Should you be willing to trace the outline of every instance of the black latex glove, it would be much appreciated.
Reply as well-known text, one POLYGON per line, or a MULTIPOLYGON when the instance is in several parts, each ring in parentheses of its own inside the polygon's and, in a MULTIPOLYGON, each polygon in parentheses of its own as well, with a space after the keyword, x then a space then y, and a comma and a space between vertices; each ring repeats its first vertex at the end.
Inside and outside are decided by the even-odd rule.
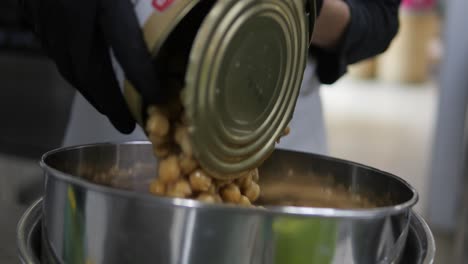
POLYGON ((151 98, 157 103, 165 99, 160 88, 159 81, 157 77, 147 49, 130 0, 23 0, 24 9, 36 32, 43 43, 43 47, 50 57, 55 61, 60 72, 99 112, 107 116, 113 125, 120 131, 124 133, 131 133, 135 127, 135 122, 123 97, 114 74, 109 53, 111 47, 127 78, 143 96, 144 99, 151 98))
POLYGON ((328 84, 332 84, 347 72, 347 66, 362 60, 373 57, 384 52, 387 49, 399 30, 399 21, 398 17, 401 0, 344 0, 350 8, 351 18, 350 22, 344 34, 337 47, 332 51, 313 46, 309 49, 311 56, 315 57, 317 62, 317 74, 321 83, 328 84))

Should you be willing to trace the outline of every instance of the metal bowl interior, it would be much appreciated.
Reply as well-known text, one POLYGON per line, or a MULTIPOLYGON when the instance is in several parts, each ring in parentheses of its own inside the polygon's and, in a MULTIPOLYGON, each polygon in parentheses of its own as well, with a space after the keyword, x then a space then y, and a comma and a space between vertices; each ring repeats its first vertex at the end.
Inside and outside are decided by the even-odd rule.
POLYGON ((175 206, 190 207, 203 209, 256 211, 262 213, 287 214, 310 216, 319 216, 355 218, 372 218, 399 213, 410 208, 417 202, 418 196, 416 191, 405 181, 391 174, 356 163, 318 155, 282 150, 276 150, 270 158, 259 168, 260 174, 260 185, 263 191, 260 199, 261 205, 268 209, 243 208, 227 205, 212 205, 186 199, 176 199, 152 196, 148 190, 150 181, 155 178, 157 169, 157 160, 153 157, 150 142, 129 142, 120 144, 108 143, 71 147, 52 151, 44 155, 40 165, 53 176, 70 183, 111 195, 147 200, 156 203, 171 204, 175 206), (278 200, 290 198, 303 198, 305 193, 317 190, 317 185, 321 188, 339 186, 351 194, 357 194, 375 202, 376 208, 349 209, 284 206, 276 204, 278 200))

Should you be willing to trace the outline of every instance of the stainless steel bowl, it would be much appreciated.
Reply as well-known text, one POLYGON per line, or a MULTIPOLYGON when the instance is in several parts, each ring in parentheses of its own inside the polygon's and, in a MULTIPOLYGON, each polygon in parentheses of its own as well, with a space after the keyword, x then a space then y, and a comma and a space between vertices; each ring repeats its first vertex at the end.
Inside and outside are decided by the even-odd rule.
MULTIPOLYGON (((395 176, 378 170, 354 163, 316 155, 278 150, 260 169, 261 185, 266 189, 273 184, 288 184, 291 191, 284 195, 289 197, 300 196, 293 185, 304 187, 321 182, 343 186, 352 192, 385 201, 383 206, 371 209, 346 209, 266 206, 266 209, 204 204, 192 200, 155 197, 146 193, 148 180, 154 176, 155 162, 149 142, 130 142, 119 144, 98 144, 61 149, 45 154, 41 163, 46 175, 43 228, 48 246, 58 260, 67 263, 245 263, 391 263, 400 261, 405 244, 411 218, 411 208, 417 201, 417 193, 409 184, 395 176), (134 177, 113 178, 99 177, 100 182, 111 186, 94 184, 87 179, 86 175, 97 175, 112 168, 123 170, 134 167, 137 162, 144 172, 134 177), (118 189, 116 185, 130 190, 118 189)), ((263 201, 279 198, 262 196, 263 201)))
MULTIPOLYGON (((20 259, 23 264, 38 264, 45 263, 49 264, 54 263, 50 257, 52 253, 42 249, 45 239, 41 233, 42 211, 42 198, 33 204, 24 214, 18 224, 17 241, 20 259)), ((413 212, 411 218, 409 231, 406 245, 400 263, 423 264, 430 264, 434 263, 436 248, 432 233, 425 221, 417 214, 413 212)))

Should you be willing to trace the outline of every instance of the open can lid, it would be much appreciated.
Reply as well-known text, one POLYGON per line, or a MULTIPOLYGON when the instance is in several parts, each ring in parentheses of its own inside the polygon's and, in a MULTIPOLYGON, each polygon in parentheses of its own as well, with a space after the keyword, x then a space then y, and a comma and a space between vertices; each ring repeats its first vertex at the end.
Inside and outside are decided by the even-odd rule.
POLYGON ((195 154, 203 168, 216 177, 221 178, 229 178, 239 173, 259 166, 274 149, 276 141, 291 120, 301 84, 306 63, 309 32, 309 24, 305 12, 304 1, 300 0, 283 1, 277 0, 218 0, 200 27, 192 48, 186 75, 186 85, 183 92, 182 99, 190 126, 189 131, 195 154))

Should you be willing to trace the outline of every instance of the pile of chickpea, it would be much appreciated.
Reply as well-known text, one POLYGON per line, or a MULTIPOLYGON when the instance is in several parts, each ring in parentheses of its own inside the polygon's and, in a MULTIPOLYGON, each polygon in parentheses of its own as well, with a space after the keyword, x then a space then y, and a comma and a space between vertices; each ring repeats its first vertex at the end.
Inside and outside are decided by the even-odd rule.
POLYGON ((188 132, 188 126, 185 120, 180 102, 174 102, 164 106, 152 106, 148 108, 148 118, 146 124, 146 128, 149 138, 153 145, 153 151, 159 162, 157 177, 150 183, 150 192, 156 195, 172 197, 196 199, 208 203, 227 203, 247 206, 251 206, 258 198, 260 194, 260 188, 258 182, 259 178, 258 169, 245 172, 240 175, 234 180, 220 180, 213 177, 201 168, 198 163, 193 154, 188 132))

